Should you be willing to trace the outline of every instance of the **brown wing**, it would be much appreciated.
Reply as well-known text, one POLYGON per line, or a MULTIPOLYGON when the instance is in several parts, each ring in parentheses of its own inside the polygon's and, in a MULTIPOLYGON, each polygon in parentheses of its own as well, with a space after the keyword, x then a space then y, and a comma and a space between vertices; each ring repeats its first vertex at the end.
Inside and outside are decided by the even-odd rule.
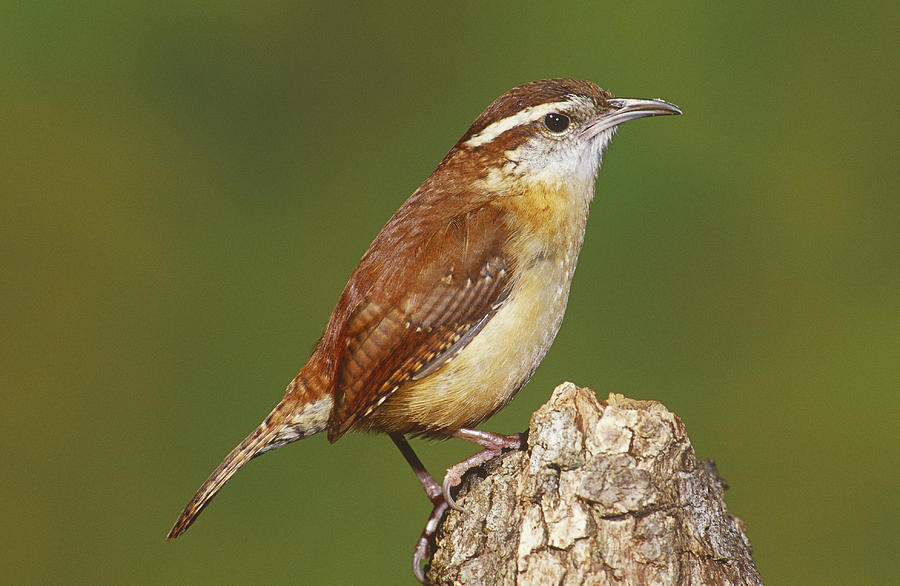
MULTIPOLYGON (((343 349, 339 354, 335 379, 335 403, 329 425, 329 440, 334 441, 352 427, 366 427, 366 418, 406 381, 430 374, 458 353, 499 308, 508 293, 512 271, 505 255, 506 233, 496 209, 486 206, 445 220, 430 229, 407 235, 417 241, 396 245, 395 257, 377 273, 376 286, 369 288, 350 312, 343 331, 343 349)), ((370 250, 357 271, 366 270, 366 262, 373 263, 372 257, 386 252, 370 250)), ((372 247, 385 246, 391 238, 377 238, 372 247)), ((352 277, 348 289, 355 284, 352 277)))

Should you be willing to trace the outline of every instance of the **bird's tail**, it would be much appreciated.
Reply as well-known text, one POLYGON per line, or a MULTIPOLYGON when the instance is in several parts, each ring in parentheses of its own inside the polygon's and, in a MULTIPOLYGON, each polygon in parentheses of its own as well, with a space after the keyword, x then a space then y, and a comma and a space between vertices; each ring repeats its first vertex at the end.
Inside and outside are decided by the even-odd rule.
MULTIPOLYGON (((310 400, 307 393, 292 393, 289 387, 289 392, 260 425, 226 456, 224 460, 203 484, 181 513, 167 536, 167 540, 173 540, 186 531, 200 513, 238 469, 256 456, 289 443, 308 437, 325 429, 333 403, 330 395, 310 400), (299 406, 298 395, 307 395, 299 406)), ((299 382, 296 378, 292 386, 296 386, 299 382)))

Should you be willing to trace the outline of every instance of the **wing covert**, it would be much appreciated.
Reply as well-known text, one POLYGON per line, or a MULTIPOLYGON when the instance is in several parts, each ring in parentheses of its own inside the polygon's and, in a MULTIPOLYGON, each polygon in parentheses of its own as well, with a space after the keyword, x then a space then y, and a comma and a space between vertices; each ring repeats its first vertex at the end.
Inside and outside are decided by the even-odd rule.
POLYGON ((379 272, 385 276, 366 292, 350 313, 343 331, 344 346, 337 363, 335 402, 329 427, 329 440, 334 441, 352 427, 365 427, 365 419, 409 379, 424 378, 452 359, 491 318, 506 298, 511 282, 512 268, 504 251, 507 237, 496 209, 486 206, 446 221, 429 233, 422 234, 420 246, 403 247, 409 258, 394 258, 393 262, 402 264, 392 270, 379 272))

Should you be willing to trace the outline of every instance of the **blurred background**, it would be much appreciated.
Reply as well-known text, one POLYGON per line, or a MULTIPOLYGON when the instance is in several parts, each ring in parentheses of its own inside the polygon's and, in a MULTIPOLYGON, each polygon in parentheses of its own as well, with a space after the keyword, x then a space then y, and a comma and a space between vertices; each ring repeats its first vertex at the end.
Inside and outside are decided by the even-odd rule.
MULTIPOLYGON (((559 75, 590 79, 623 97, 662 97, 683 107, 685 116, 632 122, 622 127, 606 156, 565 323, 550 355, 517 400, 484 427, 518 432, 561 380, 663 403, 683 418, 699 457, 714 459, 729 485, 728 510, 746 521, 759 569, 767 584, 873 584, 898 582, 898 416, 900 412, 900 200, 898 196, 898 8, 894 2, 816 2, 561 2, 539 6, 484 3, 363 5, 283 3, 5 3, 0 10, 0 385, 3 395, 4 472, 0 475, 0 580, 9 583, 204 583, 409 584, 411 552, 431 505, 387 436, 349 435, 331 447, 321 435, 256 460, 237 475, 186 536, 167 544, 163 538, 182 507, 223 456, 265 417, 312 349, 351 270, 380 227, 493 99, 520 82, 559 75)), ((463 441, 413 443, 434 474, 475 450, 463 441)))

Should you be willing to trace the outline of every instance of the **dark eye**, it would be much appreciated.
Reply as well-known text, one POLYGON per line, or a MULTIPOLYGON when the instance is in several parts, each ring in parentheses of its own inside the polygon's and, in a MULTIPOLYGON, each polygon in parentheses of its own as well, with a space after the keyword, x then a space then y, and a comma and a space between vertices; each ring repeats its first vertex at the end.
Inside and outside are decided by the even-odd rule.
POLYGON ((545 116, 543 120, 544 126, 550 131, 554 133, 562 133, 567 129, 570 123, 570 118, 566 115, 559 113, 550 113, 545 116))

